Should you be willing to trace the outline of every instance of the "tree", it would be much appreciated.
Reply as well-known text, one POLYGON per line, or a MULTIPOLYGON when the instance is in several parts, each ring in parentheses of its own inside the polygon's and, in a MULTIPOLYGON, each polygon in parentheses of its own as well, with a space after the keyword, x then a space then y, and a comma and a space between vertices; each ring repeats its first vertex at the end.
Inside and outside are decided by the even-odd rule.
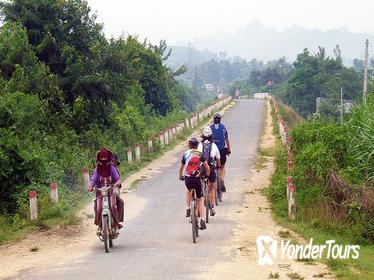
POLYGON ((294 63, 295 71, 288 80, 286 90, 282 90, 281 98, 287 103, 295 108, 304 116, 315 112, 316 97, 324 97, 329 99, 333 99, 335 103, 339 103, 340 93, 340 88, 343 88, 345 97, 354 99, 358 98, 360 91, 360 77, 358 73, 352 69, 345 67, 339 57, 335 58, 327 57, 323 47, 319 47, 319 52, 313 55, 306 49, 298 55, 294 63))

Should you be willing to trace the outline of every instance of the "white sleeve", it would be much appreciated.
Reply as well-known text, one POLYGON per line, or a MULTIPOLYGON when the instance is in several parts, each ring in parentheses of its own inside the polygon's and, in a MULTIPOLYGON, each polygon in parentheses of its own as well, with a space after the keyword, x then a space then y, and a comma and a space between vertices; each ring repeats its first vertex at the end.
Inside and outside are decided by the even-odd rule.
POLYGON ((214 142, 212 145, 212 149, 214 156, 216 159, 220 159, 220 153, 218 148, 216 144, 214 142))
POLYGON ((203 151, 202 143, 200 142, 199 142, 197 150, 202 153, 203 151))

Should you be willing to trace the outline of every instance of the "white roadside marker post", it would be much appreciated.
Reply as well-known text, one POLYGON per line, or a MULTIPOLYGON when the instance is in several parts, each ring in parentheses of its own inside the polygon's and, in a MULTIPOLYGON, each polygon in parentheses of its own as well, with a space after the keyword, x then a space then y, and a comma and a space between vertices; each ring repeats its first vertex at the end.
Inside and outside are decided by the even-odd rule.
POLYGON ((288 215, 289 219, 293 221, 294 220, 296 219, 296 209, 295 194, 296 188, 293 183, 293 179, 290 175, 287 180, 287 187, 289 196, 288 197, 288 215))
POLYGON ((127 153, 128 164, 131 165, 132 165, 132 150, 129 146, 127 153))
POLYGON ((57 182, 51 182, 50 185, 50 199, 52 203, 57 203, 58 201, 58 186, 57 182))
POLYGON ((153 143, 151 138, 149 138, 148 141, 148 153, 152 154, 153 152, 153 143))
POLYGON ((37 220, 38 216, 37 203, 37 196, 36 191, 31 191, 29 192, 29 196, 30 214, 30 219, 33 220, 37 220))
POLYGON ((87 167, 83 167, 82 170, 83 180, 83 184, 84 190, 86 190, 90 183, 90 181, 89 172, 87 167))
POLYGON ((140 162, 140 144, 136 144, 135 149, 136 162, 140 162))

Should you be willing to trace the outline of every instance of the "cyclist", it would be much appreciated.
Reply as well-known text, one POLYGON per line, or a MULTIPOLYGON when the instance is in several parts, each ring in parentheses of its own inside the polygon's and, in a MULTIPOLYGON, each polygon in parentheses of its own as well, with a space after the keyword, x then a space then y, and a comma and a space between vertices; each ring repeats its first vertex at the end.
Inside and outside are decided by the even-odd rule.
MULTIPOLYGON (((190 217, 191 213, 190 205, 191 201, 191 194, 190 190, 195 189, 196 194, 197 198, 198 210, 202 217, 205 210, 203 196, 203 192, 201 180, 200 166, 203 164, 207 176, 211 175, 210 174, 210 169, 206 159, 203 157, 202 153, 197 150, 199 142, 197 138, 191 137, 188 142, 189 150, 185 152, 182 158, 181 163, 179 170, 179 179, 184 180, 187 188, 186 195, 186 204, 187 208, 186 213, 186 217, 190 217)), ((200 230, 206 229, 205 220, 201 217, 200 222, 200 230)))
POLYGON ((213 134, 211 128, 208 126, 203 129, 202 140, 199 144, 198 149, 203 155, 207 160, 211 171, 209 177, 209 191, 210 205, 208 206, 211 210, 211 215, 213 216, 215 215, 215 211, 214 207, 215 203, 215 199, 217 199, 215 196, 216 193, 215 188, 216 177, 215 166, 216 166, 215 161, 219 169, 221 166, 219 149, 213 140, 213 134))
MULTIPOLYGON (((112 154, 107 148, 102 148, 97 152, 96 157, 96 161, 97 163, 92 176, 90 184, 86 187, 89 192, 92 192, 94 187, 100 188, 101 186, 113 184, 113 187, 119 187, 121 184, 121 180, 119 175, 116 169, 112 163, 112 154)), ((113 214, 113 218, 114 222, 118 228, 122 228, 122 224, 119 224, 118 216, 123 217, 123 204, 117 204, 118 207, 112 208, 113 214)), ((95 222, 94 220, 95 225, 100 226, 101 224, 101 216, 98 212, 98 205, 101 205, 100 201, 98 201, 100 197, 98 193, 94 202, 95 222)), ((97 229, 100 231, 100 228, 97 229)))
POLYGON ((210 125, 211 130, 212 129, 214 141, 218 148, 220 153, 220 157, 221 165, 222 166, 220 174, 221 174, 222 184, 222 192, 226 192, 225 184, 224 182, 225 174, 225 170, 226 156, 230 154, 231 152, 231 148, 230 141, 229 141, 227 129, 225 127, 221 122, 221 116, 219 112, 216 112, 213 117, 213 124, 210 125))

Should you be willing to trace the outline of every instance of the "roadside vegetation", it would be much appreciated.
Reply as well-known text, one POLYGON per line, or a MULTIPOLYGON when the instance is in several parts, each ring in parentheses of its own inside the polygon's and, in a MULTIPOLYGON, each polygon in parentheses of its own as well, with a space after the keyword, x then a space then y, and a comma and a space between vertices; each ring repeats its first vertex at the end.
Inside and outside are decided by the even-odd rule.
MULTIPOLYGON (((156 45, 147 41, 141 42, 134 36, 106 39, 103 32, 103 26, 96 21, 96 15, 92 13, 85 0, 58 1, 54 0, 13 0, 0 3, 1 24, 0 33, 0 182, 0 245, 30 230, 48 228, 56 224, 73 224, 77 222, 73 215, 86 198, 82 190, 81 168, 85 166, 92 167, 94 154, 103 145, 117 153, 122 162, 126 161, 127 147, 132 147, 137 143, 145 144, 147 138, 188 116, 190 112, 213 100, 196 89, 177 81, 177 77, 186 71, 185 65, 177 69, 169 69, 165 63, 170 55, 165 40, 156 45), (37 190, 40 214, 37 222, 29 222, 28 190, 37 190), (49 183, 53 181, 59 184, 60 202, 53 206, 49 201, 49 183)), ((128 173, 140 166, 121 164, 122 171, 128 173)), ((159 153, 159 147, 155 146, 155 155, 143 157, 146 162, 159 153)))
POLYGON ((275 162, 276 168, 271 180, 271 184, 266 193, 272 204, 272 209, 277 221, 307 238, 312 238, 318 242, 334 239, 340 244, 357 244, 361 246, 359 260, 326 260, 327 264, 336 272, 338 277, 342 279, 372 279, 374 275, 374 233, 373 229, 374 221, 374 195, 373 188, 374 164, 372 140, 374 133, 374 120, 372 114, 374 110, 374 98, 370 96, 366 106, 359 106, 353 109, 342 125, 331 120, 314 117, 293 126, 291 130, 294 168, 291 173, 287 173, 287 153, 284 147, 280 146, 276 152, 275 162), (292 175, 297 188, 296 195, 297 221, 293 222, 288 221, 288 205, 286 195, 286 183, 288 175, 292 175))

